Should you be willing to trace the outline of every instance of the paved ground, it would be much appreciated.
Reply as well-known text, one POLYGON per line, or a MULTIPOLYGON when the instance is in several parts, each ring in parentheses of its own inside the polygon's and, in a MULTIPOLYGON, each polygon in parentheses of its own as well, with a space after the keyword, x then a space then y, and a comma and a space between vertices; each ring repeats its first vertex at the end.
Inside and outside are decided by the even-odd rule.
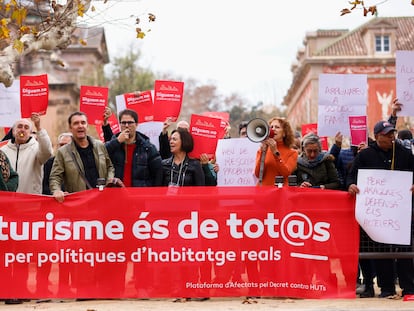
POLYGON ((171 299, 131 300, 95 300, 78 302, 73 300, 67 300, 64 302, 54 301, 47 303, 37 303, 33 301, 18 305, 10 305, 0 304, 0 310, 42 310, 65 311, 147 311, 165 311, 163 310, 173 311, 198 310, 196 311, 209 310, 219 311, 222 310, 278 310, 301 311, 305 310, 326 311, 342 311, 347 310, 368 311, 373 310, 377 311, 402 310, 410 311, 414 310, 414 301, 409 301, 374 298, 362 299, 343 299, 325 300, 291 299, 278 298, 270 299, 258 299, 257 303, 247 304, 243 304, 243 299, 235 298, 214 298, 207 301, 199 302, 193 301, 182 303, 173 303, 171 299))

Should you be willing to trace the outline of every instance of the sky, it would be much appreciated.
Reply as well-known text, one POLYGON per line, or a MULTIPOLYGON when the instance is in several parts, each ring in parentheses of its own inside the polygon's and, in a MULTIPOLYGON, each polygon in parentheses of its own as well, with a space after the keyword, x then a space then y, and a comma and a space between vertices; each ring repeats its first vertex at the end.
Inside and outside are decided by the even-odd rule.
MULTIPOLYGON (((287 93, 292 81, 291 65, 295 62, 298 49, 303 46, 303 40, 308 32, 320 29, 353 29, 369 21, 372 17, 364 17, 361 9, 355 10, 350 14, 340 17, 340 10, 349 6, 348 0, 289 0, 285 1, 265 0, 123 0, 119 1, 92 2, 96 9, 92 19, 86 19, 88 23, 104 25, 110 58, 123 56, 132 46, 141 52, 140 65, 155 72, 171 73, 184 79, 193 78, 203 83, 211 83, 216 85, 220 93, 226 96, 236 93, 246 99, 251 105, 261 102, 265 104, 280 104, 287 93), (136 39, 134 22, 136 17, 140 17, 142 30, 151 29, 143 40, 136 39), (156 21, 150 24, 146 23, 147 12, 156 15, 156 21)), ((366 6, 377 4, 379 16, 414 16, 414 8, 410 0, 365 0, 366 6)))

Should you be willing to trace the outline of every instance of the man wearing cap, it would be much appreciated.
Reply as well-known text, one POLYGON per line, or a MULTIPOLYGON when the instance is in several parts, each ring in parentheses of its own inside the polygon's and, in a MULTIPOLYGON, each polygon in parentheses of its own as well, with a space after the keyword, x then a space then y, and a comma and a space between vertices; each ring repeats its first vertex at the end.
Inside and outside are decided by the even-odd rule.
MULTIPOLYGON (((374 128, 375 142, 365 149, 360 151, 357 155, 354 161, 347 179, 347 187, 348 191, 351 195, 355 195, 359 193, 359 189, 356 184, 358 171, 360 169, 379 169, 409 171, 414 172, 414 156, 410 151, 400 144, 396 142, 396 130, 391 123, 384 121, 380 121, 375 124, 374 128)), ((394 259, 374 259, 374 264, 377 275, 377 283, 381 290, 379 297, 386 298, 393 297, 396 293, 394 279, 394 259)), ((400 287, 402 290, 402 296, 414 294, 414 265, 412 259, 396 259, 396 270, 400 287)), ((411 246, 402 246, 398 245, 398 252, 407 251, 411 251, 411 246)), ((410 191, 414 191, 414 186, 412 183, 410 191)), ((361 229, 361 235, 366 234, 361 229)), ((375 245, 379 243, 371 242, 375 245)))

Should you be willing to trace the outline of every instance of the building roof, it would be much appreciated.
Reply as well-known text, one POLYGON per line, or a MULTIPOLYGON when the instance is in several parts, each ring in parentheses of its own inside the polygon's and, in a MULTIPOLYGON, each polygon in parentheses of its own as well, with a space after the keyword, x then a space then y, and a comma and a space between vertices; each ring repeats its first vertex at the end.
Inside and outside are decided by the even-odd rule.
MULTIPOLYGON (((410 16, 411 17, 376 17, 352 31, 345 33, 335 41, 315 53, 315 56, 366 56, 368 52, 367 46, 363 36, 368 28, 374 28, 385 24, 396 29, 396 50, 414 50, 414 17, 410 16)), ((324 30, 324 32, 331 32, 328 30, 324 30)))

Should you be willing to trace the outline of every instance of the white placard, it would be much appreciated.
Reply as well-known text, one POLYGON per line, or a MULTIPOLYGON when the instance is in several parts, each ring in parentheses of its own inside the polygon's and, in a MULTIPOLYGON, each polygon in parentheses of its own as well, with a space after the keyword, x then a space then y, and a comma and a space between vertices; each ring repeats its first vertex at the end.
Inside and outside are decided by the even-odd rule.
POLYGON ((12 127, 15 121, 21 118, 20 101, 20 81, 15 79, 13 83, 10 87, 6 88, 4 84, 0 83, 0 127, 12 127))
POLYGON ((396 51, 396 87, 397 97, 402 104, 401 111, 397 114, 400 116, 414 116, 414 51, 396 51))
POLYGON ((318 136, 334 136, 339 131, 345 136, 350 137, 349 120, 349 116, 365 116, 367 103, 367 75, 363 74, 319 74, 319 91, 318 114, 318 136))
POLYGON ((368 169, 359 169, 357 184, 360 191, 356 198, 356 204, 355 215, 358 222, 372 240, 383 243, 392 244, 410 245, 411 241, 412 196, 410 189, 412 184, 413 173, 405 171, 382 170, 368 169))
POLYGON ((147 122, 139 123, 137 129, 140 132, 148 136, 152 144, 154 144, 157 148, 158 151, 159 149, 159 136, 162 130, 163 126, 163 122, 156 121, 150 121, 152 122, 147 122))
POLYGON ((217 176, 217 186, 255 186, 257 183, 257 179, 254 175, 255 163, 257 150, 260 146, 260 144, 252 142, 247 138, 233 138, 229 139, 222 139, 218 140, 216 152, 216 161, 219 166, 219 170, 217 176))

